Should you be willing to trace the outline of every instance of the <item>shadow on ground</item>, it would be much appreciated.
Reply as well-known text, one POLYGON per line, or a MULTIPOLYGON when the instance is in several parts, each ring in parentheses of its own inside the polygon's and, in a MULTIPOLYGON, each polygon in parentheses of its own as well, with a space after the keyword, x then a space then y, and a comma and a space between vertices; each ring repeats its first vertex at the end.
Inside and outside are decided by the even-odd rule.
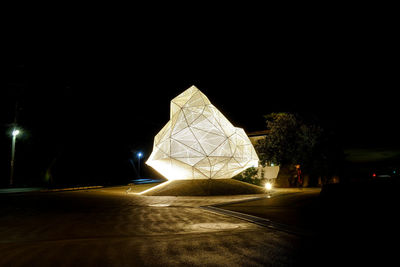
POLYGON ((229 210, 245 213, 265 218, 275 222, 281 223, 301 229, 312 231, 313 235, 304 239, 301 250, 305 262, 312 258, 323 266, 329 266, 346 263, 354 264, 375 263, 384 264, 389 263, 397 256, 397 249, 396 245, 399 239, 399 233, 400 221, 397 215, 398 205, 398 196, 399 180, 377 180, 363 183, 339 184, 331 184, 324 187, 320 193, 305 189, 302 193, 296 192, 274 196, 269 199, 263 199, 250 202, 234 204, 222 207, 229 210))

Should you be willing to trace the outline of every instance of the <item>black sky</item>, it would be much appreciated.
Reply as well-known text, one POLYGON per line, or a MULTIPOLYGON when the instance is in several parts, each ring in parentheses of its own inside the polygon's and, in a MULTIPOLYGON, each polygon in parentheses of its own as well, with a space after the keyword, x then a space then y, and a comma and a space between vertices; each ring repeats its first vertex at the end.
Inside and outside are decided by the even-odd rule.
MULTIPOLYGON (((196 85, 228 119, 248 132, 262 130, 264 126, 263 115, 272 112, 296 112, 316 118, 324 127, 338 135, 346 146, 399 147, 398 106, 397 91, 399 87, 397 69, 398 55, 395 38, 387 22, 336 19, 328 21, 305 19, 306 23, 280 20, 246 19, 235 16, 214 24, 206 24, 199 20, 194 25, 180 22, 148 25, 108 23, 86 23, 81 26, 65 24, 61 27, 49 27, 42 31, 27 31, 7 36, 8 45, 4 52, 1 101, 2 117, 1 124, 5 132, 14 118, 15 102, 19 101, 18 122, 25 130, 25 148, 33 155, 37 152, 47 162, 65 150, 75 150, 71 154, 84 154, 97 157, 123 159, 127 152, 141 149, 150 154, 153 137, 168 120, 170 100, 191 85, 196 85), (86 147, 80 153, 79 147, 86 147)), ((8 151, 9 139, 4 136, 2 143, 3 151, 8 151)), ((8 159, 5 152, 2 158, 8 159)))

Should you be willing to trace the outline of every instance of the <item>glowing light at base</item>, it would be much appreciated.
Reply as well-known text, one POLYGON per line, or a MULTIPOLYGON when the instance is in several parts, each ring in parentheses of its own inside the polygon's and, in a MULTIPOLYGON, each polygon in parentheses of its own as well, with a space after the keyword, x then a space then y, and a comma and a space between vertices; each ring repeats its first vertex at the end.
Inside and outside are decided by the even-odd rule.
POLYGON ((172 181, 167 181, 165 182, 164 182, 156 186, 150 188, 139 193, 135 193, 138 195, 141 195, 151 191, 167 185, 167 184, 171 182, 172 181))
POLYGON ((200 179, 223 179, 230 178, 250 167, 257 167, 259 159, 249 139, 242 128, 234 127, 217 108, 213 106, 205 95, 197 87, 193 86, 171 100, 170 113, 170 119, 168 122, 154 138, 153 150, 146 164, 152 167, 169 180, 200 179))
POLYGON ((268 190, 268 191, 272 189, 272 184, 269 182, 268 181, 265 185, 266 190, 268 190))

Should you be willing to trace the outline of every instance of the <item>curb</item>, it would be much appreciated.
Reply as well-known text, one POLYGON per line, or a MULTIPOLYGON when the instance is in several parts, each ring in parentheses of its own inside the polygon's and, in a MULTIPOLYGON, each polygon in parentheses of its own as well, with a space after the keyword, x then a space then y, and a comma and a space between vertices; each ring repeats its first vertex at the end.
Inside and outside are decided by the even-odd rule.
POLYGON ((85 187, 73 187, 67 188, 51 189, 47 189, 39 190, 39 192, 54 192, 67 191, 82 190, 93 189, 102 188, 105 186, 87 186, 85 187))
POLYGON ((300 236, 310 236, 314 235, 314 232, 309 231, 301 229, 288 225, 276 222, 271 221, 271 220, 247 214, 229 210, 218 208, 221 206, 228 205, 234 203, 234 204, 253 201, 265 198, 267 197, 257 197, 259 198, 248 199, 241 201, 235 201, 231 203, 230 202, 226 203, 221 203, 214 205, 205 206, 201 206, 202 209, 215 213, 237 218, 254 224, 274 230, 280 231, 300 236))

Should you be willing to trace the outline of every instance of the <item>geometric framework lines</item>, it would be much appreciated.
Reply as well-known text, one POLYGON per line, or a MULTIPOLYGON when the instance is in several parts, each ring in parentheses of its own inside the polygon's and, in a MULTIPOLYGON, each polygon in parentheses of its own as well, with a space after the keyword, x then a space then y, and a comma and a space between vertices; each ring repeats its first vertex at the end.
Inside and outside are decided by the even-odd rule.
POLYGON ((211 179, 230 178, 241 172, 247 168, 258 165, 258 157, 249 139, 243 129, 234 127, 217 108, 213 106, 205 95, 195 86, 192 86, 186 90, 171 101, 170 112, 170 119, 168 122, 154 138, 153 150, 149 158, 146 163, 164 176, 169 180, 184 179, 211 179))

